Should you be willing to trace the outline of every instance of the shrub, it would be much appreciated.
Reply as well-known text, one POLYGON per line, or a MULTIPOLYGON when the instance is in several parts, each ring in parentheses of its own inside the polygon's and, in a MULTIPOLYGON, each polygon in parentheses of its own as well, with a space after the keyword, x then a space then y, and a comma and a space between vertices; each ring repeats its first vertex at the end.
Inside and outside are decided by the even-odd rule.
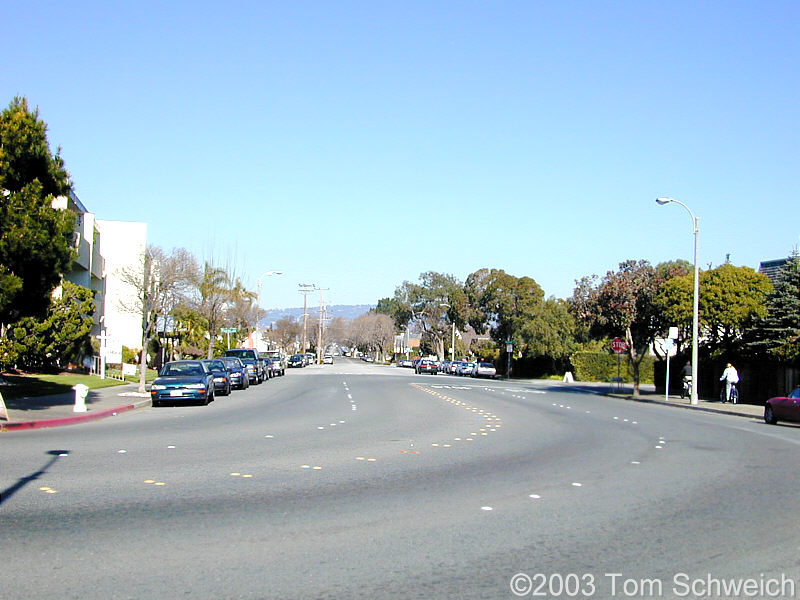
MULTIPOLYGON (((580 351, 571 355, 571 361, 574 368, 574 378, 579 381, 609 381, 619 373, 624 382, 631 382, 633 378, 629 355, 625 354, 617 356, 603 352, 580 351), (618 367, 618 359, 620 362, 618 367)), ((642 360, 640 367, 640 383, 654 383, 653 368, 655 360, 653 356, 647 355, 642 360)))

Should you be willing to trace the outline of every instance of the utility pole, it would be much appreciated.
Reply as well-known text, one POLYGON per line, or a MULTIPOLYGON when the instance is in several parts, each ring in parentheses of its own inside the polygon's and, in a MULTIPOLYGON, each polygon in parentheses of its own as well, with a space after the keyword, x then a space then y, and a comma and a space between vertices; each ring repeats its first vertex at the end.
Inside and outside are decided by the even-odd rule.
POLYGON ((307 308, 307 300, 308 294, 315 290, 315 284, 304 284, 300 283, 298 291, 304 295, 303 323, 302 344, 302 353, 305 354, 307 349, 307 319, 308 315, 307 308))
POLYGON ((322 354, 323 332, 323 324, 325 317, 326 308, 324 303, 323 292, 329 290, 329 288, 316 288, 316 290, 320 292, 320 297, 319 320, 318 327, 317 350, 317 363, 322 364, 322 354))

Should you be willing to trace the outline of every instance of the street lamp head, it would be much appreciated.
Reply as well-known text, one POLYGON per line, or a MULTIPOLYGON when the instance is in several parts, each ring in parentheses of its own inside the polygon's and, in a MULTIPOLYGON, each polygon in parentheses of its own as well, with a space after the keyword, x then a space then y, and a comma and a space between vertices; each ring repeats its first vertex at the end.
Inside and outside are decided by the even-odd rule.
POLYGON ((665 197, 658 197, 657 199, 656 197, 656 202, 661 205, 663 205, 674 201, 674 199, 673 198, 665 197))

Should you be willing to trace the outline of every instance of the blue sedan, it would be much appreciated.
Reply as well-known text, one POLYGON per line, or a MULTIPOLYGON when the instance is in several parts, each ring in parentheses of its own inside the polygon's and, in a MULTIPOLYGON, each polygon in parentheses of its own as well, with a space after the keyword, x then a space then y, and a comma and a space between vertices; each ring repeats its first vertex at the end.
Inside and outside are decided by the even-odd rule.
POLYGON ((200 361, 194 360, 168 362, 163 366, 158 376, 151 385, 151 399, 154 407, 167 403, 184 402, 189 402, 208 405, 207 404, 214 400, 215 394, 214 377, 210 370, 200 361))

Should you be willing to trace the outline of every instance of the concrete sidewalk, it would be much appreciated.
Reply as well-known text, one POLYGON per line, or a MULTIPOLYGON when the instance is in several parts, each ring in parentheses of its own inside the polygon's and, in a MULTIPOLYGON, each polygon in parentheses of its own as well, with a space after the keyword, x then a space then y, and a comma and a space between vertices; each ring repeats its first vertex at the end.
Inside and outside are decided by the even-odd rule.
MULTIPOLYGON (((8 414, 9 420, 0 419, 0 432, 68 425, 108 417, 144 406, 151 406, 150 394, 138 394, 136 384, 123 384, 89 391, 85 401, 87 412, 74 412, 75 400, 74 392, 46 396, 14 399, 4 398, 8 414)), ((0 386, 0 394, 4 390, 0 386)))
POLYGON ((764 404, 745 404, 739 403, 735 404, 699 399, 697 405, 692 405, 689 398, 682 399, 677 395, 671 395, 666 398, 664 393, 656 393, 654 384, 640 384, 640 394, 637 398, 633 396, 633 388, 631 384, 615 385, 617 384, 576 382, 559 384, 574 389, 585 389, 592 392, 627 400, 653 403, 680 408, 751 418, 763 418, 764 410, 764 404))

